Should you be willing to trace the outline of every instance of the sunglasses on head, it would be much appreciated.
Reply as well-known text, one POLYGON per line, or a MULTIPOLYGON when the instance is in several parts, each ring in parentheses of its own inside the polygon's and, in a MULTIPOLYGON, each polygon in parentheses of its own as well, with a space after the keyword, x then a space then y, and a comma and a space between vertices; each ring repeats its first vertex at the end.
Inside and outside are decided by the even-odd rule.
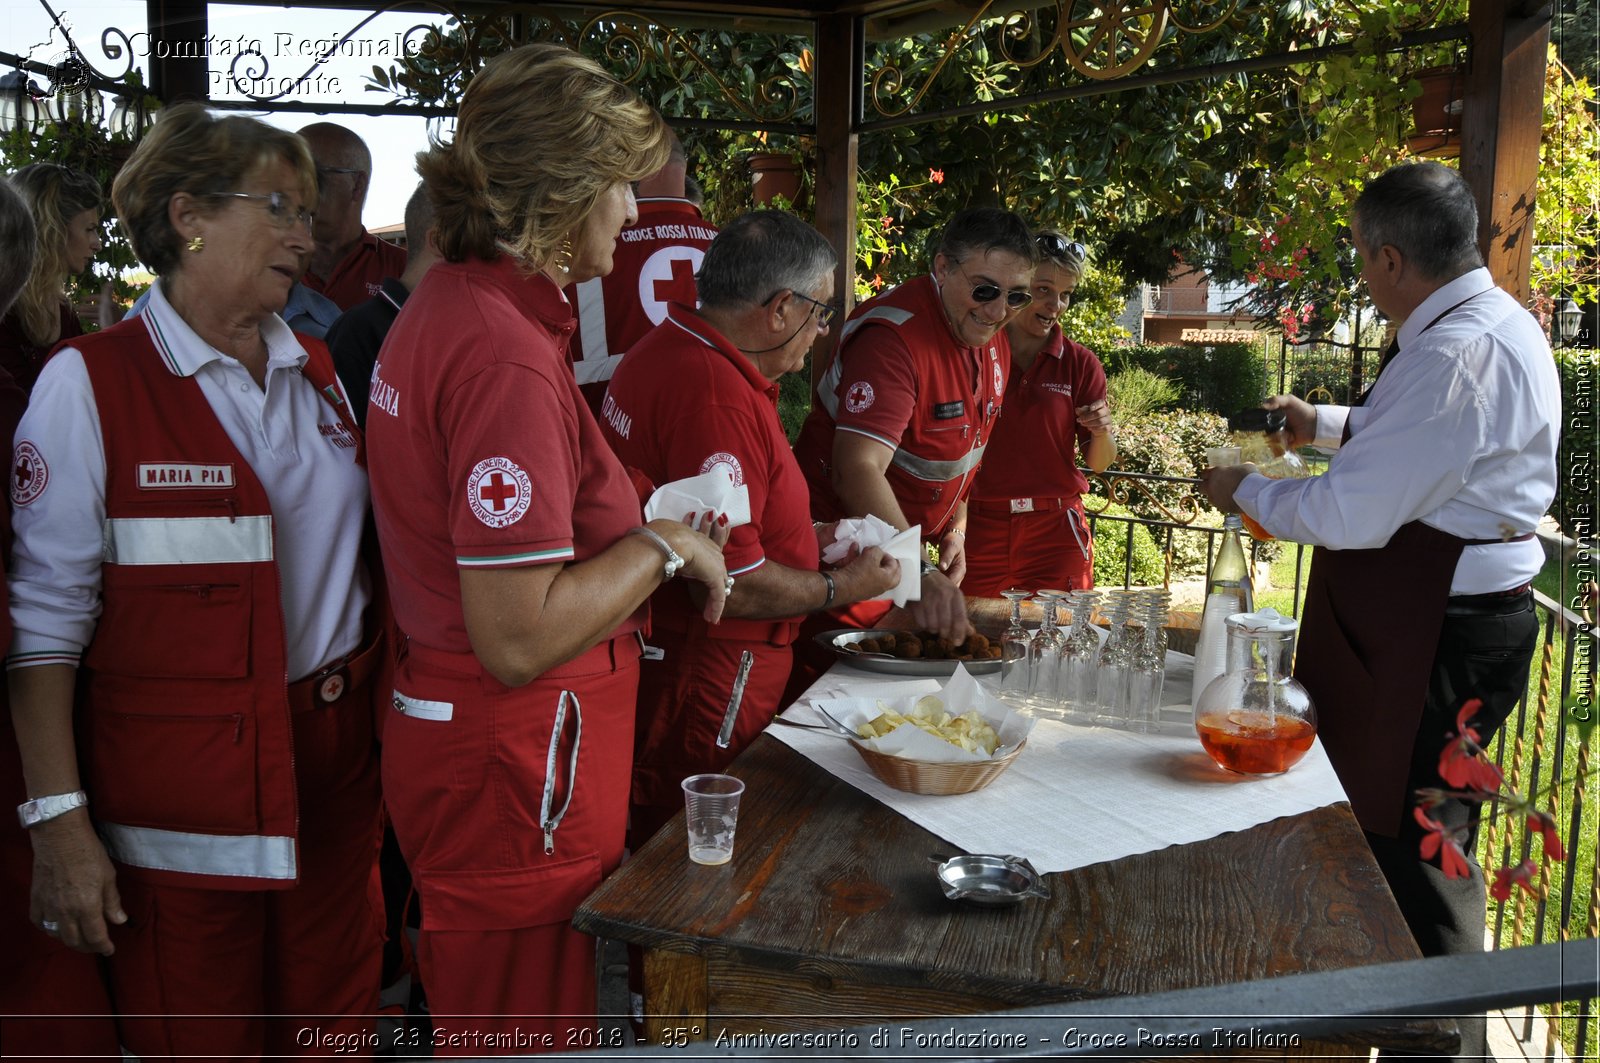
POLYGON ((1087 257, 1086 247, 1079 241, 1071 241, 1057 233, 1042 233, 1035 236, 1035 244, 1041 252, 1052 259, 1084 261, 1087 257))

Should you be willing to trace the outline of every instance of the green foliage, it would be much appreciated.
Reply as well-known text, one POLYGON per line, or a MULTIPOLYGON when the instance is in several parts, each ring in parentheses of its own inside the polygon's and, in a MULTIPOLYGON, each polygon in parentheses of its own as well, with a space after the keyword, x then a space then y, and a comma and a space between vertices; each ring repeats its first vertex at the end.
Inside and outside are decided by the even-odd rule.
POLYGON ((797 438, 801 427, 810 410, 811 400, 811 363, 809 355, 804 365, 799 369, 780 378, 778 406, 780 420, 791 445, 797 438))
POLYGON ((1128 555, 1127 547, 1130 528, 1132 533, 1132 569, 1128 576, 1128 585, 1143 586, 1159 586, 1165 584, 1165 565, 1162 552, 1147 527, 1128 521, 1135 516, 1123 506, 1092 496, 1084 496, 1085 509, 1091 516, 1094 544, 1093 568, 1096 586, 1123 587, 1128 555), (1118 516, 1125 519, 1106 519, 1118 516))
POLYGON ((1138 423, 1154 413, 1172 405, 1180 393, 1174 382, 1135 365, 1112 375, 1107 378, 1108 402, 1119 424, 1138 423))
POLYGON ((1111 266, 1101 266, 1090 262, 1073 293, 1072 304, 1062 317, 1064 335, 1093 350, 1103 350, 1129 341, 1130 333, 1117 321, 1126 310, 1127 298, 1133 287, 1111 266))
MULTIPOLYGON (((1118 455, 1112 470, 1185 480, 1194 478, 1204 466, 1205 448, 1230 442, 1225 418, 1214 414, 1181 409, 1151 413, 1135 418, 1125 418, 1113 403, 1117 424, 1118 455)), ((1149 521, 1167 521, 1191 516, 1206 503, 1195 495, 1190 484, 1124 480, 1115 484, 1118 497, 1126 500, 1128 510, 1149 521)), ((1173 536, 1173 573, 1187 575, 1204 571, 1207 537, 1180 533, 1173 536)))
POLYGON ((1226 415, 1247 407, 1258 405, 1269 395, 1265 358, 1260 347, 1252 344, 1224 344, 1204 346, 1176 345, 1168 346, 1147 344, 1111 347, 1099 351, 1110 374, 1130 369, 1142 369, 1173 382, 1179 389, 1178 401, 1182 407, 1226 415))

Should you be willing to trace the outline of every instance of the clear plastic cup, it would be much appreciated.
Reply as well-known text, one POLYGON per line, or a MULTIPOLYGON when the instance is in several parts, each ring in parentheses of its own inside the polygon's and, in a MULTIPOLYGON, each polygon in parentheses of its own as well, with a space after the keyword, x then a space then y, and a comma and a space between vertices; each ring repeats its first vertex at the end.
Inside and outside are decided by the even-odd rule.
POLYGON ((726 864, 732 857, 739 800, 746 787, 743 782, 731 776, 720 774, 702 774, 688 777, 681 783, 685 796, 689 856, 692 862, 708 865, 726 864))
POLYGON ((1237 465, 1241 463, 1241 448, 1237 446, 1212 446, 1205 449, 1207 467, 1217 468, 1237 465))

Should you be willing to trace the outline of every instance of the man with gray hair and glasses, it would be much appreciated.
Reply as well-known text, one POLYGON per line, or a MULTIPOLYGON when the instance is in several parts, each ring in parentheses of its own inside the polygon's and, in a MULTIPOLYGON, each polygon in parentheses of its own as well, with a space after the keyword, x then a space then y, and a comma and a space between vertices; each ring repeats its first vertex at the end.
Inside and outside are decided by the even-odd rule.
MULTIPOLYGON (((1326 475, 1302 480, 1268 480, 1249 465, 1206 470, 1205 492, 1222 511, 1242 510, 1278 538, 1315 545, 1296 671, 1317 705, 1320 736, 1385 876, 1424 955, 1477 952, 1483 947, 1485 887, 1473 854, 1480 804, 1439 795, 1460 789, 1441 777, 1441 754, 1465 728, 1487 745, 1525 690, 1538 627, 1529 585, 1545 561, 1533 532, 1555 496, 1560 387, 1548 343, 1533 316, 1493 282, 1478 248, 1478 216, 1471 191, 1458 173, 1434 162, 1396 166, 1369 183, 1353 207, 1352 229, 1370 299, 1399 329, 1370 390, 1352 407, 1312 405, 1281 395, 1266 404, 1286 412, 1291 442, 1334 451, 1326 475)), ((1484 1022, 1463 1018, 1462 1057, 1483 1055, 1484 1022)))
POLYGON ((602 404, 601 429, 625 466, 654 485, 722 470, 749 490, 751 523, 734 528, 722 554, 734 584, 719 624, 705 623, 698 592, 681 581, 665 584, 653 595, 651 642, 660 650, 642 662, 630 818, 630 845, 636 848, 683 806, 680 781, 690 774, 720 771, 765 728, 781 705, 800 619, 814 611, 871 598, 898 584, 899 564, 874 547, 835 570, 821 567, 820 551, 832 541, 832 525, 812 525, 807 486, 789 447, 776 407, 779 378, 804 366, 806 353, 831 322, 836 255, 825 239, 806 223, 785 212, 763 209, 739 216, 711 241, 697 277, 700 310, 674 302, 663 320, 621 359, 602 404), (741 674, 745 679, 742 700, 729 724, 730 691, 741 674))
POLYGON ((380 294, 382 280, 403 275, 407 264, 407 252, 395 244, 379 239, 363 227, 363 211, 370 184, 372 164, 370 152, 362 139, 352 131, 335 123, 317 122, 297 131, 311 150, 317 174, 318 201, 313 228, 314 249, 302 283, 332 300, 344 311, 380 294))

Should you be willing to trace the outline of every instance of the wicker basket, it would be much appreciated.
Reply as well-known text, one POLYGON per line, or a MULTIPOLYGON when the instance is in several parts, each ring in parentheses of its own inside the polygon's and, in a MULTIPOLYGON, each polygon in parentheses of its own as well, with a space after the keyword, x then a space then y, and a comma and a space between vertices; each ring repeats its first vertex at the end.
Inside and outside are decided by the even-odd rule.
POLYGON ((952 763, 920 761, 881 753, 856 742, 851 742, 870 769, 881 781, 898 790, 925 795, 954 795, 974 792, 986 786, 1005 771, 1026 745, 1025 740, 1012 751, 1000 757, 985 761, 952 763))

